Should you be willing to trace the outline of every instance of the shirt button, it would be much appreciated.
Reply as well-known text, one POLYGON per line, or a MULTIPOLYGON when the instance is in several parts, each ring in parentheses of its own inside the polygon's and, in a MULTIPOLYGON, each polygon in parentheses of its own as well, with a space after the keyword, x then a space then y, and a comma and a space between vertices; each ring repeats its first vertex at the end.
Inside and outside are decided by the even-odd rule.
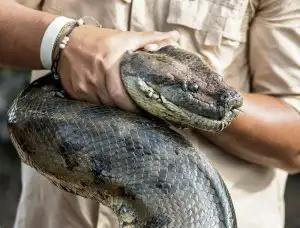
POLYGON ((132 1, 133 0, 121 0, 124 2, 130 4, 132 1))

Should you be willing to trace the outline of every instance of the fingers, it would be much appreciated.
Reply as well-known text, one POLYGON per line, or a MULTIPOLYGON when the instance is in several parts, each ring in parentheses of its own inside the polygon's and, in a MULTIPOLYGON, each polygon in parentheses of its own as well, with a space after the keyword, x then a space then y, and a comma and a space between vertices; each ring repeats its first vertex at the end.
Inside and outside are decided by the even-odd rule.
MULTIPOLYGON (((116 105, 114 102, 114 101, 108 91, 105 84, 106 80, 100 80, 103 81, 96 84, 92 84, 91 83, 90 88, 93 88, 94 94, 97 100, 97 103, 94 104, 101 104, 107 107, 115 107, 116 105)), ((103 75, 102 78, 106 78, 107 77, 103 75)), ((91 96, 93 94, 92 92, 91 96)))
POLYGON ((177 31, 166 32, 168 33, 156 32, 137 33, 135 32, 125 33, 128 37, 123 40, 127 42, 122 46, 124 50, 120 48, 107 56, 106 61, 106 71, 107 75, 106 80, 106 84, 107 90, 113 100, 115 105, 122 109, 129 111, 136 112, 138 109, 136 105, 125 90, 123 83, 120 76, 119 64, 120 58, 124 53, 126 51, 130 49, 135 50, 145 47, 153 50, 157 50, 165 46, 170 45, 178 46, 179 34, 177 31))
POLYGON ((119 64, 121 56, 128 50, 135 50, 146 47, 148 49, 157 50, 167 45, 176 45, 180 37, 178 31, 164 32, 128 32, 109 30, 104 30, 86 27, 85 30, 77 30, 77 39, 78 43, 70 43, 64 53, 69 53, 64 62, 66 79, 64 81, 64 87, 68 89, 73 96, 80 100, 85 100, 93 103, 102 104, 109 107, 116 106, 122 109, 133 112, 138 111, 137 106, 126 91, 123 84, 120 74, 119 64))
POLYGON ((98 100, 98 103, 102 104, 105 106, 110 107, 114 107, 115 105, 114 101, 111 96, 107 89, 106 84, 107 76, 105 72, 105 67, 101 61, 97 60, 95 60, 93 64, 90 65, 90 70, 92 70, 92 72, 96 72, 98 73, 90 74, 89 77, 86 77, 87 83, 88 88, 90 88, 90 91, 86 91, 91 94, 95 94, 98 100))
POLYGON ((160 42, 153 44, 148 44, 144 46, 144 49, 147 51, 156 51, 163 47, 170 45, 179 47, 178 41, 177 43, 175 40, 169 39, 165 39, 167 40, 164 40, 160 42))
POLYGON ((180 36, 178 32, 174 30, 175 31, 165 32, 143 32, 125 33, 129 36, 128 39, 130 41, 126 48, 129 49, 136 50, 142 48, 147 45, 150 44, 156 44, 164 41, 167 42, 175 42, 179 41, 180 36))
POLYGON ((119 62, 118 62, 109 69, 107 69, 106 85, 108 92, 112 98, 115 104, 120 108, 131 112, 135 112, 137 111, 137 107, 126 91, 124 87, 123 83, 120 77, 119 62))

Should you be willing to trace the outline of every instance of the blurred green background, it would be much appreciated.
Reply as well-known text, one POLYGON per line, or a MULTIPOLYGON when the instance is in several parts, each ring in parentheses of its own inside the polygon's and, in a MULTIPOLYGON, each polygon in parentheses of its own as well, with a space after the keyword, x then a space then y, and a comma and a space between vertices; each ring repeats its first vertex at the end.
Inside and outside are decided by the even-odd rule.
MULTIPOLYGON (((21 189, 20 161, 11 143, 7 133, 6 120, 7 122, 7 110, 13 100, 19 93, 29 82, 29 72, 20 70, 16 71, 12 71, 7 69, 0 69, 0 228, 12 228, 21 189)), ((287 185, 285 197, 286 199, 286 228, 300 228, 300 175, 293 176, 290 176, 287 185)))

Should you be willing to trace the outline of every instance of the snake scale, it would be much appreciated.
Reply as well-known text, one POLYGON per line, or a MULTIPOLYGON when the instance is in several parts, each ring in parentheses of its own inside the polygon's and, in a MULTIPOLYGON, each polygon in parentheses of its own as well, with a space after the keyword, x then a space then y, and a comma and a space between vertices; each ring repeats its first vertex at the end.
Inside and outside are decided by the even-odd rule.
POLYGON ((69 97, 51 73, 33 82, 24 89, 12 104, 8 113, 8 131, 22 161, 32 167, 45 176, 57 186, 65 191, 96 200, 111 208, 118 216, 120 227, 133 228, 232 228, 237 227, 235 212, 230 195, 221 177, 203 154, 196 151, 193 145, 180 134, 170 128, 170 124, 180 125, 207 131, 221 131, 238 115, 238 109, 242 104, 242 97, 237 91, 225 84, 222 78, 209 67, 198 55, 172 46, 166 46, 155 52, 148 52, 141 50, 126 53, 123 57, 120 66, 121 77, 128 93, 143 111, 136 113, 127 112, 116 108, 108 108, 86 102, 77 101, 69 97))

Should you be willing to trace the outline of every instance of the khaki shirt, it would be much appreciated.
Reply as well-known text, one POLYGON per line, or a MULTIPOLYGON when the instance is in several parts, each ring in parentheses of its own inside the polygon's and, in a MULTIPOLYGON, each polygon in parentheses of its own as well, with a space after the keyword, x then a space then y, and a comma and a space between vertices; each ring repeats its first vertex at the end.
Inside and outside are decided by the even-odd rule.
MULTIPOLYGON (((59 15, 63 15, 75 18, 88 15, 97 19, 105 27, 123 30, 142 31, 167 31, 175 29, 179 31, 181 35, 180 43, 181 47, 200 54, 224 77, 226 82, 239 90, 256 93, 276 94, 299 111, 300 107, 300 96, 296 96, 300 91, 300 0, 136 0, 130 1, 118 0, 18 0, 24 5, 59 15)), ((284 228, 284 191, 287 174, 281 170, 262 167, 237 158, 225 153, 202 138, 197 137, 188 131, 185 136, 197 146, 199 150, 205 153, 223 177, 232 197, 236 211, 239 228, 284 228)), ((43 177, 27 166, 23 165, 22 170, 23 180, 23 190, 15 224, 15 228, 105 228, 118 227, 115 215, 106 207, 94 201, 85 199, 59 190, 43 177)), ((45 72, 33 72, 34 77, 45 72)))

